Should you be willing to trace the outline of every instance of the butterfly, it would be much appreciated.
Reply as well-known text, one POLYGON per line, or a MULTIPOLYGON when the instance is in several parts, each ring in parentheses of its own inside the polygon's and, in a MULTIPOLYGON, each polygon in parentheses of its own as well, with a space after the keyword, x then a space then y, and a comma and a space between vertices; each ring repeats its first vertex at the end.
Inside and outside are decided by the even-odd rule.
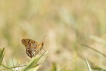
POLYGON ((43 41, 44 39, 47 35, 45 36, 44 37, 41 43, 39 43, 31 39, 23 39, 21 40, 23 45, 26 47, 26 54, 31 58, 35 56, 43 49, 45 51, 43 47, 44 43, 43 41))

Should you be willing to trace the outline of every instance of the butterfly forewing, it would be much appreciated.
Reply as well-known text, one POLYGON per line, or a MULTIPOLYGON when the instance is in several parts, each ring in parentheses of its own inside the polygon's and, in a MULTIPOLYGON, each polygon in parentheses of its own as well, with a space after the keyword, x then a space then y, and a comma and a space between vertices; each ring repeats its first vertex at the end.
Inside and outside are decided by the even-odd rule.
POLYGON ((31 39, 22 39, 22 42, 25 46, 26 48, 28 44, 35 43, 37 45, 39 44, 35 41, 31 39))

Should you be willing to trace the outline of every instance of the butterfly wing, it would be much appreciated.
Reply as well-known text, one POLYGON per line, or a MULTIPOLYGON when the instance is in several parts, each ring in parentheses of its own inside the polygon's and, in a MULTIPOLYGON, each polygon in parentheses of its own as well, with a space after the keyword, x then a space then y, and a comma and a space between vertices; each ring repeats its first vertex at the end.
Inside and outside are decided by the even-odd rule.
POLYGON ((37 45, 39 44, 35 41, 31 39, 23 39, 21 40, 23 44, 23 46, 24 44, 26 48, 29 47, 29 44, 34 43, 37 45))
POLYGON ((29 57, 33 58, 32 57, 38 54, 39 50, 37 47, 38 47, 38 43, 35 41, 31 39, 22 39, 22 43, 25 45, 26 49, 26 53, 29 57))

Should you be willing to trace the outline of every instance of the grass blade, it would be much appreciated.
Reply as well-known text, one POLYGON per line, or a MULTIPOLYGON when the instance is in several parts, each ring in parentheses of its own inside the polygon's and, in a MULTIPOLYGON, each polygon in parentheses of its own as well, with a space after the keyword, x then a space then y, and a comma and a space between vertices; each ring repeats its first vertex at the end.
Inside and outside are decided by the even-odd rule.
POLYGON ((4 52, 5 48, 1 48, 3 49, 0 49, 0 66, 2 62, 4 57, 4 52))
POLYGON ((89 71, 92 71, 89 63, 86 58, 85 60, 89 71))
POLYGON ((77 58, 75 59, 69 63, 64 66, 64 67, 60 69, 60 71, 64 71, 64 70, 66 67, 67 66, 71 63, 77 60, 79 58, 77 58))
POLYGON ((25 71, 31 68, 35 65, 36 65, 39 60, 45 53, 45 52, 38 58, 34 57, 28 64, 26 67, 21 70, 21 71, 25 71))
POLYGON ((57 71, 57 67, 55 62, 54 64, 53 62, 52 67, 50 71, 57 71))
POLYGON ((106 57, 106 55, 95 49, 87 45, 80 43, 80 44, 89 48, 99 53, 105 57, 106 57))
POLYGON ((2 64, 1 65, 5 68, 7 69, 5 69, 1 69, 4 70, 8 69, 9 70, 14 71, 12 69, 2 64))

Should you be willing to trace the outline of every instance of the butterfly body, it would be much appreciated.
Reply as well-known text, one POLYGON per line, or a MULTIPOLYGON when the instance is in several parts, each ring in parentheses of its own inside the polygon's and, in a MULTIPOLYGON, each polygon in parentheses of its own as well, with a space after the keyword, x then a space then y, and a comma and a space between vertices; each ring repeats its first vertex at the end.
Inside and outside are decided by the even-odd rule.
POLYGON ((30 57, 32 58, 33 57, 36 55, 42 50, 44 43, 42 41, 40 44, 37 42, 31 39, 22 39, 22 41, 21 39, 22 43, 26 48, 26 54, 30 57))

